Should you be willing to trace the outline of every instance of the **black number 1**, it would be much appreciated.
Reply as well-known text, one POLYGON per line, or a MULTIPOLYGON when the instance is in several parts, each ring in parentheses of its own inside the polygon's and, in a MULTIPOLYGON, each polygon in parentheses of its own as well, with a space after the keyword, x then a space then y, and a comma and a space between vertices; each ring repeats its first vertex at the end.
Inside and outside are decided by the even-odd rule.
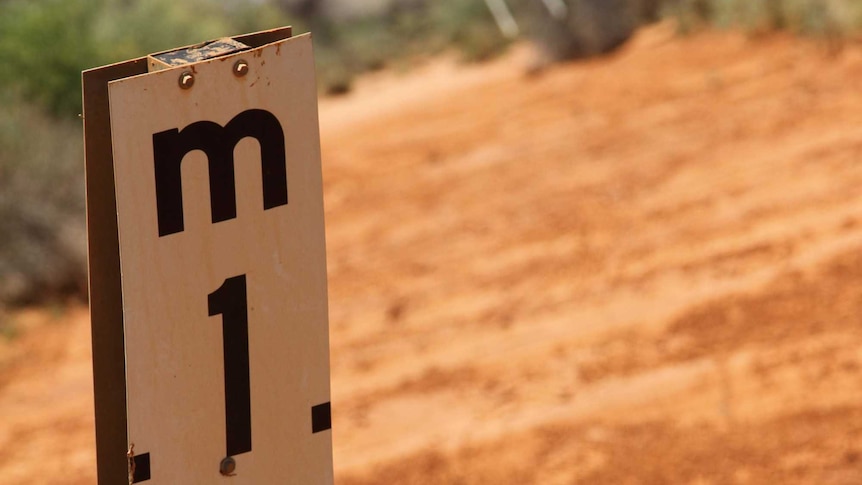
POLYGON ((208 295, 208 304, 209 316, 222 315, 225 399, 226 417, 226 456, 234 456, 251 451, 251 413, 250 390, 249 351, 247 297, 246 275, 239 275, 225 280, 220 288, 208 295))

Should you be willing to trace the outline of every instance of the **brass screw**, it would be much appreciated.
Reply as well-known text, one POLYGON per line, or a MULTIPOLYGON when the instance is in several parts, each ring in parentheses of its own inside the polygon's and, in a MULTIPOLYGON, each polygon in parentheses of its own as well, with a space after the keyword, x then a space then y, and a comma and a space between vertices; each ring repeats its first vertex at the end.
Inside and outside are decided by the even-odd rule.
POLYGON ((221 460, 220 467, 220 473, 224 476, 233 476, 236 469, 236 464, 235 460, 231 457, 227 457, 221 460))
POLYGON ((245 60, 238 60, 233 67, 233 71, 234 75, 238 77, 242 77, 248 74, 250 68, 248 64, 245 60))
POLYGON ((195 81, 194 75, 189 71, 183 71, 179 78, 179 84, 182 89, 190 89, 193 85, 195 81))

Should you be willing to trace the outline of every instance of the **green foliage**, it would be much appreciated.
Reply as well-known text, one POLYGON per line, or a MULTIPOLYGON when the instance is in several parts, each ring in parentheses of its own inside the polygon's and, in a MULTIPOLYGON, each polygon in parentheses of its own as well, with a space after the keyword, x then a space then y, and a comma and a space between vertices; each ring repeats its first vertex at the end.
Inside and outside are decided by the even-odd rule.
POLYGON ((398 7, 398 3, 383 14, 340 20, 322 18, 308 19, 308 25, 300 25, 300 31, 307 26, 314 31, 318 76, 325 91, 335 93, 343 92, 349 89, 352 78, 359 73, 378 69, 387 64, 396 63, 418 56, 432 55, 449 49, 460 52, 465 62, 486 59, 502 52, 509 43, 499 32, 483 0, 443 0, 407 2, 412 5, 398 7))
POLYGON ((7 341, 11 341, 16 339, 20 334, 19 329, 15 326, 11 324, 8 325, 4 324, 0 324, 0 338, 7 341))
POLYGON ((57 114, 68 114, 80 109, 80 71, 89 59, 101 59, 94 44, 88 39, 87 26, 97 14, 98 7, 95 3, 72 0, 46 0, 41 2, 11 1, 0 5, 0 77, 0 84, 17 88, 28 98, 48 107, 57 114))
POLYGON ((499 53, 507 46, 508 42, 500 33, 484 2, 472 0, 449 0, 430 3, 429 16, 432 26, 429 30, 438 50, 453 45, 460 50, 466 60, 473 61, 486 59, 499 53))
POLYGON ((26 302, 72 293, 85 295, 85 253, 82 143, 79 122, 55 119, 32 106, 6 95, 0 97, 0 203, 0 301, 26 302))
POLYGON ((502 51, 508 43, 499 32, 483 0, 451 0, 419 1, 409 8, 392 8, 387 14, 340 21, 325 18, 290 19, 272 2, 189 0, 8 0, 0 5, 0 88, 16 90, 25 99, 38 104, 56 116, 70 118, 81 112, 80 72, 85 69, 221 36, 291 24, 300 32, 307 28, 314 29, 321 78, 326 86, 346 88, 355 74, 382 67, 385 63, 421 54, 431 54, 454 47, 468 60, 486 59, 502 51))
POLYGON ((834 37, 844 37, 858 33, 862 25, 862 3, 857 0, 666 0, 665 12, 678 20, 682 31, 688 31, 702 25, 713 25, 723 28, 742 28, 751 32, 763 32, 777 30, 785 30, 802 35, 834 37))
POLYGON ((223 6, 210 0, 157 0, 137 1, 115 0, 11 0, 0 4, 0 85, 18 90, 26 99, 37 103, 57 116, 73 117, 81 110, 80 72, 85 69, 221 36, 283 25, 285 19, 275 7, 264 5, 243 5, 223 6))
MULTIPOLYGON (((12 341, 18 338, 21 332, 17 322, 10 316, 0 309, 0 341, 12 341)), ((3 369, 4 362, 0 361, 0 373, 3 369)))

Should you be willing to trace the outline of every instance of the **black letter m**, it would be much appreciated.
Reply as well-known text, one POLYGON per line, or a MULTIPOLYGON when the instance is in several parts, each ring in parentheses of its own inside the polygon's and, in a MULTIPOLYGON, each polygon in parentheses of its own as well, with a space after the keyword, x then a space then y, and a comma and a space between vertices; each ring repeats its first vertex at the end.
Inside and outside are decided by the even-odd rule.
POLYGON ((237 115, 224 127, 209 121, 202 121, 191 124, 181 131, 174 129, 153 134, 156 197, 159 237, 184 231, 184 226, 181 163, 186 154, 195 150, 202 150, 208 159, 212 223, 236 218, 236 198, 234 156, 234 148, 241 139, 248 137, 257 138, 261 150, 263 195, 264 210, 288 204, 288 196, 284 133, 278 119, 269 112, 252 108, 237 115))

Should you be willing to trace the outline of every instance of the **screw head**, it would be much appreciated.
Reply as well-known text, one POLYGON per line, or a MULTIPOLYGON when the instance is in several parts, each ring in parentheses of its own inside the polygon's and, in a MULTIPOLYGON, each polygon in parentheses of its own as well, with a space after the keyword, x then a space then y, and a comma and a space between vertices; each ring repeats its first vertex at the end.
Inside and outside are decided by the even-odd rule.
POLYGON ((179 78, 179 84, 182 89, 190 89, 193 85, 195 81, 194 75, 189 71, 183 71, 179 78))
POLYGON ((220 465, 220 473, 224 476, 233 476, 236 469, 236 464, 235 460, 231 457, 227 457, 222 459, 220 465))
POLYGON ((245 60, 238 60, 233 67, 233 71, 234 75, 238 77, 242 77, 249 73, 250 68, 248 64, 245 60))

